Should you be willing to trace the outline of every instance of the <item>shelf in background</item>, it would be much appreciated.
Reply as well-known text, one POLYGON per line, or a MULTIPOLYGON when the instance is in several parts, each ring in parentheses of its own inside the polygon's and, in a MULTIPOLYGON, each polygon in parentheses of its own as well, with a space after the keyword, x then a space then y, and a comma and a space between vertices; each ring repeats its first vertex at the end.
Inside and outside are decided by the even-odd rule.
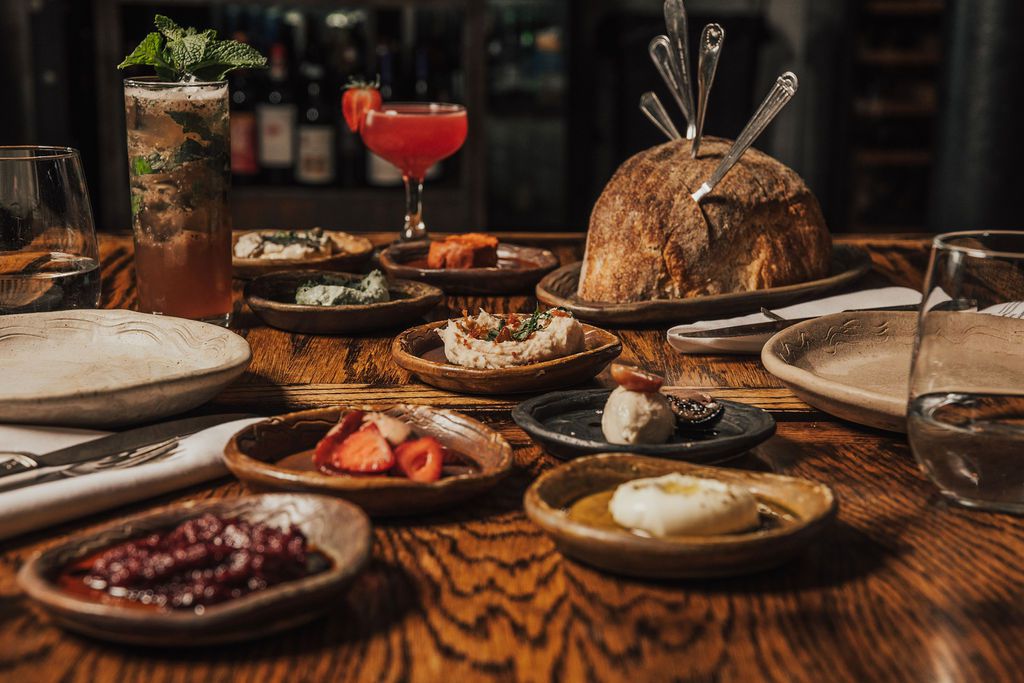
POLYGON ((871 0, 864 5, 865 11, 869 14, 884 16, 913 16, 941 14, 945 6, 944 0, 871 0))
MULTIPOLYGON (((402 187, 368 188, 239 186, 232 188, 230 197, 234 229, 252 229, 275 228, 304 229, 319 227, 357 232, 375 230, 398 230, 402 224, 404 213, 404 191, 402 187), (324 215, 332 217, 324 221, 324 215)), ((451 186, 431 187, 428 181, 424 190, 424 221, 432 231, 452 230, 460 232, 477 227, 472 221, 471 200, 465 189, 451 186)))
POLYGON ((861 48, 857 54, 858 61, 864 65, 888 67, 925 67, 938 65, 941 59, 940 52, 933 50, 914 50, 880 49, 861 48))
POLYGON ((930 150, 924 149, 862 149, 854 152, 854 162, 861 166, 927 166, 932 162, 932 155, 930 150))

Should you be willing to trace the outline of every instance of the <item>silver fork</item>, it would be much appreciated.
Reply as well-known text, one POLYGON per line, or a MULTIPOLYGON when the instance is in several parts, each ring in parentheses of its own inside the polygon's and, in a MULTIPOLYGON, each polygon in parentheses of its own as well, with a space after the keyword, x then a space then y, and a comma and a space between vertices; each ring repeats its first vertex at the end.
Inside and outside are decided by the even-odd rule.
POLYGON ((30 470, 26 472, 7 476, 0 480, 0 493, 7 491, 66 478, 86 475, 105 470, 127 468, 168 458, 179 452, 181 438, 174 437, 141 447, 120 452, 95 460, 74 465, 30 470))

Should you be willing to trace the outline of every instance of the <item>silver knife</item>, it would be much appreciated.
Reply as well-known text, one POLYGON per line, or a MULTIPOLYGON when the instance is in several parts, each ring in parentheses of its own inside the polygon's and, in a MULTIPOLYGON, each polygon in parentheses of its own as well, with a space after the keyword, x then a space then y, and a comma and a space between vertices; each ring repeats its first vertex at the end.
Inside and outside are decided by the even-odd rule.
MULTIPOLYGON (((686 338, 730 338, 774 333, 799 323, 819 318, 826 314, 816 316, 754 323, 735 326, 673 333, 674 336, 686 338)), ((919 304, 866 309, 853 309, 839 312, 901 311, 915 311, 919 309, 919 304)))
POLYGON ((255 416, 250 414, 220 414, 186 418, 125 431, 40 455, 20 452, 0 452, 0 478, 45 467, 57 467, 68 466, 90 461, 126 451, 130 451, 171 439, 182 438, 216 425, 255 416))

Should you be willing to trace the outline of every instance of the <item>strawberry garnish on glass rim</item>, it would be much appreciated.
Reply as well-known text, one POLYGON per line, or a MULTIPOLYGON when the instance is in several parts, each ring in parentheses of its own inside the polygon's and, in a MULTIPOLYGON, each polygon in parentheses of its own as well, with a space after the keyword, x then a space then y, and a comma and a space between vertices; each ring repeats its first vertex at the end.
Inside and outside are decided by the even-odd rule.
POLYGON ((359 132, 368 110, 379 110, 383 101, 379 91, 380 79, 378 74, 372 83, 359 78, 351 78, 346 85, 342 100, 342 110, 347 126, 354 132, 359 132))

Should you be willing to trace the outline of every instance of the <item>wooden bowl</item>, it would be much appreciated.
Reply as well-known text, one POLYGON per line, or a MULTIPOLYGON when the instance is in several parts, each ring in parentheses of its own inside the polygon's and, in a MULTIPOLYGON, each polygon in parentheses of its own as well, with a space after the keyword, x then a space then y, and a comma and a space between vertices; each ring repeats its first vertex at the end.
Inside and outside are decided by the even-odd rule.
POLYGON ((513 460, 511 447, 500 434, 479 422, 457 412, 422 406, 399 404, 388 407, 364 406, 310 410, 278 416, 246 427, 230 440, 225 449, 225 463, 239 479, 256 488, 319 493, 340 497, 358 505, 373 516, 401 516, 419 514, 458 504, 493 487, 510 472, 513 460), (447 477, 432 483, 415 482, 401 477, 360 477, 327 475, 315 470, 312 465, 312 449, 342 415, 354 409, 376 410, 397 418, 411 425, 416 433, 432 436, 451 449, 472 460, 479 470, 473 473, 447 477))
MULTIPOLYGON (((340 231, 324 230, 342 251, 329 256, 318 256, 302 259, 268 259, 232 257, 233 275, 238 278, 248 279, 269 273, 300 269, 317 269, 335 271, 359 271, 369 260, 374 248, 373 244, 366 238, 340 231)), ((273 234, 281 230, 268 229, 253 231, 234 231, 232 238, 232 255, 236 243, 241 236, 253 232, 261 234, 273 234)))
POLYGON ((529 487, 523 500, 528 517, 549 535, 563 554, 608 572, 644 578, 699 578, 729 576, 756 572, 779 565, 793 556, 831 523, 837 513, 837 498, 828 486, 808 480, 772 474, 696 465, 678 461, 623 454, 602 454, 577 459, 546 472, 529 487), (786 511, 793 517, 791 521, 776 528, 736 534, 676 537, 671 539, 643 537, 625 530, 603 528, 571 520, 565 510, 584 495, 610 489, 633 479, 661 476, 673 472, 716 479, 748 487, 761 505, 786 511))
POLYGON ((38 606, 59 625, 88 636, 125 643, 161 646, 199 646, 256 638, 307 622, 330 609, 352 578, 367 564, 371 549, 371 526, 365 514, 353 505, 329 497, 288 494, 270 494, 229 499, 195 501, 161 507, 70 536, 57 545, 38 553, 23 566, 16 577, 19 585, 38 606), (313 546, 332 560, 329 570, 206 608, 200 615, 190 610, 163 610, 98 603, 69 593, 55 583, 56 576, 68 564, 111 545, 158 530, 165 530, 205 512, 264 522, 280 528, 291 524, 299 527, 313 546))
POLYGON ((397 364, 415 375, 423 382, 442 389, 468 394, 510 394, 545 391, 555 387, 572 386, 593 378, 621 353, 621 343, 616 336, 602 329, 582 324, 585 334, 585 349, 581 352, 549 361, 498 369, 474 369, 448 363, 444 355, 442 341, 434 330, 447 324, 446 320, 414 327, 397 336, 392 345, 392 355, 397 364))
POLYGON ((394 243, 380 253, 380 264, 391 277, 424 281, 439 287, 449 294, 510 294, 528 291, 547 273, 559 266, 558 258, 546 249, 501 243, 497 247, 498 267, 458 269, 431 269, 426 266, 426 258, 429 246, 426 242, 394 243))
POLYGON ((442 290, 427 284, 405 280, 389 280, 388 285, 391 300, 384 303, 329 306, 301 305, 294 303, 296 288, 310 280, 317 280, 325 276, 347 281, 358 281, 363 275, 315 270, 300 270, 267 274, 253 279, 245 285, 244 294, 246 302, 262 321, 270 326, 292 332, 308 334, 347 334, 405 326, 420 319, 444 299, 442 290))

